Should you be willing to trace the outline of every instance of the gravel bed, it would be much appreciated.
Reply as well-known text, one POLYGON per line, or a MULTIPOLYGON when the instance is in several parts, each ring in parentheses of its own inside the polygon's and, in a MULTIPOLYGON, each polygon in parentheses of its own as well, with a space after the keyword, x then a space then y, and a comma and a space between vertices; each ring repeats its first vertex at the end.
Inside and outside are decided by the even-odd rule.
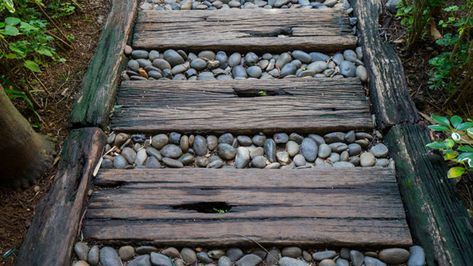
POLYGON ((195 265, 218 266, 248 266, 265 265, 298 266, 316 265, 321 266, 375 266, 396 265, 421 266, 425 264, 425 254, 423 248, 419 246, 413 246, 408 249, 401 248, 390 248, 377 251, 361 251, 347 248, 337 249, 303 249, 295 246, 282 248, 256 249, 244 250, 235 247, 226 249, 213 249, 207 250, 200 248, 183 248, 179 250, 173 247, 159 249, 153 246, 122 246, 117 249, 108 246, 100 247, 96 245, 90 246, 84 242, 77 242, 74 247, 76 258, 72 266, 98 265, 100 261, 102 266, 117 266, 121 265, 136 266, 176 266, 195 265))
POLYGON ((142 10, 192 10, 210 10, 230 8, 240 8, 245 9, 264 8, 268 9, 277 8, 312 8, 316 9, 337 8, 341 8, 346 10, 350 15, 352 9, 348 0, 270 0, 266 1, 262 0, 207 0, 203 1, 193 0, 146 0, 140 5, 142 10))
POLYGON ((139 134, 111 133, 108 137, 106 148, 107 153, 104 155, 101 167, 125 169, 134 168, 161 168, 166 167, 175 168, 190 167, 213 168, 237 168, 296 169, 319 167, 333 167, 337 168, 360 167, 393 167, 393 161, 388 158, 388 148, 380 142, 381 134, 377 131, 373 134, 351 131, 349 132, 333 132, 322 136, 315 134, 301 135, 296 133, 288 134, 279 132, 269 137, 261 133, 253 136, 245 135, 239 135, 235 136, 230 133, 219 135, 185 135, 175 132, 150 136, 139 134))
POLYGON ((252 52, 242 54, 237 52, 229 53, 222 51, 202 51, 198 53, 187 53, 181 50, 175 50, 169 49, 163 52, 158 51, 134 50, 128 45, 125 49, 125 53, 129 58, 127 68, 122 74, 123 80, 145 80, 149 79, 160 80, 164 79, 183 80, 220 80, 243 79, 270 79, 295 77, 312 78, 331 78, 358 77, 365 82, 368 78, 367 70, 363 65, 362 47, 337 53, 331 56, 318 52, 308 52, 296 50, 279 54, 264 53, 259 55, 252 52))

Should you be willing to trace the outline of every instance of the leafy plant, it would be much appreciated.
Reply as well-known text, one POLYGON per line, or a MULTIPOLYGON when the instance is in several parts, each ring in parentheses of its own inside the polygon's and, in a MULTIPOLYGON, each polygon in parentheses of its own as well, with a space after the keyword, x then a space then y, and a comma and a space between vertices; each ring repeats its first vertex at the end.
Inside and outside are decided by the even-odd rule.
POLYGON ((473 172, 473 121, 469 119, 465 121, 459 116, 453 116, 450 118, 442 116, 432 116, 432 119, 439 124, 431 125, 428 127, 433 131, 440 132, 442 133, 440 139, 434 142, 427 144, 427 147, 442 152, 444 159, 450 163, 452 167, 448 170, 448 178, 459 178, 467 172, 473 172))
POLYGON ((228 212, 229 211, 225 209, 213 208, 213 210, 215 213, 224 214, 228 212))

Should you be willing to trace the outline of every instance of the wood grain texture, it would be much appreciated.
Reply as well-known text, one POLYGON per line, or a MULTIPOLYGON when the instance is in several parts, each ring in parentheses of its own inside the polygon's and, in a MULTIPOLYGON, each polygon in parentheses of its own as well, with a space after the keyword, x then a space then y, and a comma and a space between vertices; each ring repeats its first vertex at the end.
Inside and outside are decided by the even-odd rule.
POLYGON ((158 132, 178 131, 183 132, 264 132, 287 131, 314 132, 324 132, 336 130, 369 129, 373 127, 368 101, 358 79, 282 79, 280 80, 243 80, 221 81, 141 81, 123 82, 119 90, 117 104, 121 107, 114 113, 111 126, 115 131, 158 132), (254 94, 264 90, 268 96, 258 97, 239 97, 238 95, 254 94))
POLYGON ((379 17, 380 11, 383 5, 383 1, 375 0, 351 0, 355 14, 358 19, 358 35, 360 39, 360 43, 363 48, 364 62, 369 74, 370 80, 369 79, 370 96, 376 118, 376 121, 380 128, 384 128, 403 123, 413 123, 419 120, 417 110, 410 97, 404 72, 401 60, 397 55, 393 46, 379 36, 379 17))
POLYGON ((37 207, 32 223, 28 231, 16 261, 16 265, 27 265, 36 266, 45 265, 58 266, 69 265, 71 261, 71 253, 85 206, 88 190, 91 184, 92 173, 101 155, 105 140, 105 136, 100 128, 84 128, 72 130, 67 138, 62 151, 60 164, 51 189, 46 196, 37 207))
POLYGON ((463 266, 470 265, 473 260, 473 230, 472 223, 465 206, 459 197, 453 185, 447 178, 447 168, 441 156, 435 155, 430 155, 425 145, 430 142, 427 129, 421 127, 417 125, 398 125, 391 128, 385 138, 389 148, 391 157, 395 159, 398 176, 400 191, 407 211, 407 215, 413 236, 416 240, 426 250, 427 265, 456 265, 463 266))
POLYGON ((320 10, 316 9, 254 9, 187 10, 175 11, 163 11, 151 10, 141 11, 138 17, 133 42, 134 48, 157 49, 171 49, 200 50, 204 49, 234 51, 249 51, 277 52, 297 49, 336 52, 356 46, 356 38, 353 34, 347 15, 337 9, 320 10))
POLYGON ((161 245, 244 245, 253 244, 248 237, 262 244, 283 244, 373 246, 404 246, 412 244, 393 171, 386 168, 324 169, 285 170, 251 169, 185 169, 146 169, 124 170, 111 169, 101 171, 95 181, 98 190, 93 193, 84 224, 83 233, 86 238, 108 243, 143 242, 161 245), (230 212, 224 214, 199 212, 195 209, 182 209, 177 206, 197 204, 198 206, 223 202, 231 206, 230 212))
POLYGON ((123 51, 131 32, 137 7, 137 0, 113 0, 111 6, 111 10, 101 34, 94 56, 90 63, 82 83, 81 95, 79 97, 72 110, 71 119, 73 126, 80 127, 96 126, 104 129, 108 124, 109 115, 112 107, 115 100, 116 90, 120 76, 120 70, 125 59, 123 51))

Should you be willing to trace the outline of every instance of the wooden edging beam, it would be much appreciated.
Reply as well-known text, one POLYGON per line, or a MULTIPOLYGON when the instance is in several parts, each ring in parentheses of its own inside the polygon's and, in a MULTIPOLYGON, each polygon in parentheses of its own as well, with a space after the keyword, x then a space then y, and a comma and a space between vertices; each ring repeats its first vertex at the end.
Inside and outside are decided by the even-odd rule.
POLYGON ((358 34, 360 43, 363 47, 363 52, 364 62, 370 76, 369 85, 370 97, 372 102, 377 124, 382 129, 384 129, 397 124, 418 122, 419 118, 416 108, 409 95, 403 68, 401 61, 392 45, 386 42, 379 37, 379 15, 382 8, 382 0, 351 0, 354 9, 355 15, 358 19, 358 34))
POLYGON ((358 32, 360 43, 363 48, 364 60, 370 76, 369 86, 370 96, 376 118, 377 125, 386 132, 385 139, 390 151, 390 155, 395 161, 399 186, 412 234, 415 241, 424 247, 428 265, 470 265, 473 260, 473 228, 465 206, 454 190, 454 186, 447 180, 447 169, 441 157, 435 160, 429 155, 425 145, 430 142, 428 131, 417 124, 419 120, 418 112, 409 95, 402 64, 393 47, 379 37, 379 18, 383 5, 383 0, 351 0, 354 11, 358 19, 358 32))
POLYGON ((137 0, 113 0, 111 6, 111 10, 101 34, 95 54, 90 63, 82 84, 81 94, 73 108, 71 116, 71 122, 74 127, 99 127, 103 129, 108 125, 109 115, 112 108, 116 93, 116 89, 120 78, 120 71, 123 67, 125 60, 123 52, 131 33, 133 24, 137 11, 137 0))
POLYGON ((101 156, 106 137, 102 130, 98 128, 82 128, 72 130, 64 144, 61 155, 61 159, 55 179, 50 190, 37 207, 33 220, 16 260, 16 265, 26 265, 33 266, 38 265, 61 266, 70 264, 72 248, 79 230, 84 208, 87 200, 87 195, 94 169, 101 156))
POLYGON ((447 178, 445 165, 441 156, 429 154, 426 145, 430 140, 427 129, 417 125, 397 125, 390 129, 385 138, 391 152, 390 156, 395 159, 398 178, 398 182, 407 213, 408 220, 410 225, 412 234, 424 248, 427 253, 427 265, 452 265, 456 266, 469 265, 473 262, 473 228, 465 206, 458 196, 453 186, 447 178))

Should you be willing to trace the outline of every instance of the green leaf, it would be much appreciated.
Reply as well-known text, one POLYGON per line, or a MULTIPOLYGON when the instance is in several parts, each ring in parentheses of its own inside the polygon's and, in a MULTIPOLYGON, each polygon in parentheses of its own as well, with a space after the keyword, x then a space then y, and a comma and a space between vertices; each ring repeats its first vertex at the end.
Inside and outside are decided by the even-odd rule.
POLYGON ((10 13, 14 13, 15 11, 13 0, 2 0, 4 5, 5 5, 7 9, 10 13))
POLYGON ((14 26, 19 24, 22 21, 18 18, 14 17, 8 17, 6 18, 5 19, 5 23, 8 25, 14 26))
POLYGON ((447 149, 448 147, 446 143, 444 142, 433 142, 431 143, 430 143, 426 145, 428 148, 435 149, 447 149))
POLYGON ((443 116, 440 116, 432 115, 432 119, 439 123, 440 125, 447 126, 447 127, 450 126, 450 123, 448 118, 443 116))
POLYGON ((52 53, 51 48, 41 47, 37 49, 36 48, 36 52, 42 55, 48 56, 49 57, 53 57, 53 51, 52 53))
POLYGON ((450 120, 453 126, 453 127, 458 128, 456 127, 462 123, 462 118, 456 115, 452 117, 451 116, 450 120))
POLYGON ((473 126, 473 122, 465 122, 460 124, 455 128, 458 130, 466 130, 471 127, 473 126))
POLYGON ((433 131, 448 131, 449 129, 449 128, 444 126, 438 125, 431 125, 427 127, 433 131))
POLYGON ((452 179, 453 178, 457 178, 461 176, 465 172, 465 168, 461 167, 453 167, 449 169, 448 174, 448 178, 452 179))
MULTIPOLYGON (((445 142, 448 148, 452 148, 455 144, 455 141, 453 139, 449 138, 445 140, 445 142)), ((454 134, 456 134, 455 132, 454 134)))
POLYGON ((461 146, 457 149, 460 151, 465 152, 473 152, 473 146, 465 145, 461 146))
POLYGON ((26 60, 24 64, 25 67, 33 72, 39 72, 41 71, 39 65, 33 61, 29 60, 26 60))
POLYGON ((4 34, 10 36, 17 36, 19 33, 18 29, 15 27, 10 25, 6 25, 4 30, 4 34))

